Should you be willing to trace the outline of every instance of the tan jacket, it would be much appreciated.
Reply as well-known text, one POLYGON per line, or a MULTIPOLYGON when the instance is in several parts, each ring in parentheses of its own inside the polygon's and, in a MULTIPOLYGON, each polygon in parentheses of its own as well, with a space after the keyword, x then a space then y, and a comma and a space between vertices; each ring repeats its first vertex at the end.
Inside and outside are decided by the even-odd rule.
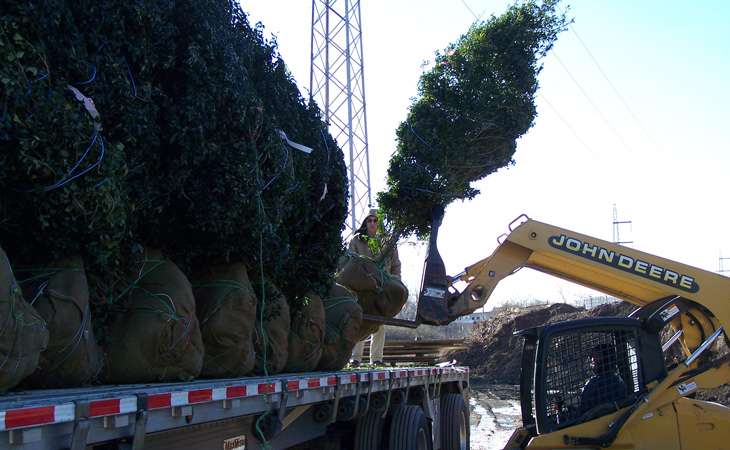
MULTIPOLYGON (((373 253, 370 248, 367 242, 367 234, 362 234, 358 233, 353 236, 348 245, 348 250, 363 256, 372 257, 373 253)), ((388 273, 400 279, 401 277, 401 263, 399 259, 397 247, 394 246, 393 250, 384 261, 383 269, 388 273)))

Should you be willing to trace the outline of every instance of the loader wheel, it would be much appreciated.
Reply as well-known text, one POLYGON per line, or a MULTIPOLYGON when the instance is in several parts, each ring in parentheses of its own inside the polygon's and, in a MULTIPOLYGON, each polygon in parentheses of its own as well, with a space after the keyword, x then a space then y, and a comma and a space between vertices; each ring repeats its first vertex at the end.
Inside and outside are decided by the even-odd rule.
POLYGON ((468 418, 468 411, 463 396, 459 394, 445 394, 441 400, 441 450, 469 450, 470 432, 468 418))
POLYGON ((406 405, 395 409, 391 420, 389 438, 389 448, 401 450, 433 450, 433 445, 432 435, 427 423, 426 417, 421 407, 413 405, 406 405))
POLYGON ((383 412, 371 409, 362 417, 357 421, 354 439, 354 450, 380 450, 381 446, 385 420, 382 417, 383 412))

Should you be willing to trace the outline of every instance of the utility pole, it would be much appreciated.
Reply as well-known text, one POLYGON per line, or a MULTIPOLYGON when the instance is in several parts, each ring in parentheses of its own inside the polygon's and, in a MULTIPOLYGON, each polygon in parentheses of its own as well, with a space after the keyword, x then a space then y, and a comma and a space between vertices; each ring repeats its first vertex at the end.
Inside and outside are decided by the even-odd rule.
POLYGON ((350 203, 346 231, 348 236, 354 233, 372 205, 366 114, 361 18, 359 0, 312 0, 310 94, 324 111, 329 130, 345 154, 350 190, 350 203))
POLYGON ((633 244, 633 241, 621 241, 619 235, 619 226, 623 224, 627 224, 631 225, 631 221, 618 221, 617 210, 616 203, 613 206, 613 243, 621 245, 626 244, 633 244))

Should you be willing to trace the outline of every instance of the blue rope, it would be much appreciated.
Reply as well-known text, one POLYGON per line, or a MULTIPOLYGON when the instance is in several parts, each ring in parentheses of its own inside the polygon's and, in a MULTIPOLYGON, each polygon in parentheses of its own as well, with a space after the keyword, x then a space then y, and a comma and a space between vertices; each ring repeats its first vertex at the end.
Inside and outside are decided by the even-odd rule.
MULTIPOLYGON (((43 188, 27 190, 23 191, 28 193, 40 191, 49 191, 58 188, 87 173, 100 164, 104 156, 104 145, 103 140, 100 134, 96 132, 90 144, 82 157, 72 169, 67 173, 70 174, 74 171, 79 164, 84 158, 97 139, 99 139, 101 151, 98 160, 91 166, 79 173, 69 178, 60 181, 52 185, 43 188)), ((103 180, 100 184, 106 180, 103 180)))
POLYGON ((261 193, 265 190, 266 190, 269 185, 276 180, 280 174, 284 172, 287 162, 288 164, 289 153, 288 149, 284 146, 286 157, 286 158, 284 162, 280 171, 274 175, 272 179, 268 181, 266 185, 261 189, 261 193))
POLYGON ((91 78, 86 81, 82 82, 77 82, 73 84, 87 84, 93 81, 95 78, 97 71, 96 66, 94 66, 93 69, 93 74, 92 72, 91 78))
POLYGON ((26 95, 30 94, 30 91, 31 93, 33 83, 40 81, 44 79, 48 76, 50 75, 50 71, 38 78, 29 82, 29 86, 28 89, 25 94, 26 95))

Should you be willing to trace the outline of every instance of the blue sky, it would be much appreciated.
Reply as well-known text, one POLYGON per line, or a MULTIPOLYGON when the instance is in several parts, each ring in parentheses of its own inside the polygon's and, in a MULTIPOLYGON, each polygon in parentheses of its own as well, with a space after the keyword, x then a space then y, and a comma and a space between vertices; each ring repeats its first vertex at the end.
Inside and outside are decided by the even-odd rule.
MULTIPOLYGON (((727 137, 730 95, 730 1, 691 2, 671 0, 613 1, 577 0, 570 3, 569 16, 575 19, 571 29, 560 35, 553 51, 544 59, 537 99, 538 116, 532 129, 519 140, 514 164, 476 183, 481 193, 474 201, 449 205, 439 237, 439 247, 450 275, 491 254, 510 222, 523 213, 534 219, 610 241, 613 237, 613 208, 616 204, 619 220, 632 222, 619 228, 621 241, 633 241, 634 248, 711 271, 718 271, 720 253, 730 258, 730 210, 725 199, 730 183, 730 142, 727 137)), ((415 94, 422 63, 466 32, 476 16, 501 15, 511 2, 498 0, 361 0, 367 109, 372 189, 383 190, 389 156, 396 150, 395 132, 415 94)), ((266 36, 276 35, 281 54, 306 97, 309 80, 311 0, 267 0, 241 3, 251 22, 263 22, 266 36)), ((526 269, 500 283, 486 309, 507 300, 574 300, 590 293, 581 288, 526 269)), ((416 290, 422 267, 422 252, 404 245, 401 251, 407 285, 416 290)))

